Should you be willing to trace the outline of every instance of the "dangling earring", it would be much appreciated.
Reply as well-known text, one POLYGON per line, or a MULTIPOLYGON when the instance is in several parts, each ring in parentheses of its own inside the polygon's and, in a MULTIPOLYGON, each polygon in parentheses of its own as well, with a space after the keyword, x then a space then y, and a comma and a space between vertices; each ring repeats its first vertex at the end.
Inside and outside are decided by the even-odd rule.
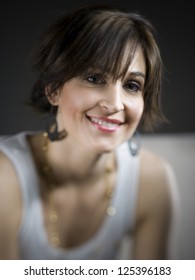
POLYGON ((138 154, 140 146, 140 135, 138 131, 136 131, 131 139, 128 140, 128 143, 131 155, 134 156, 136 156, 138 154))
POLYGON ((58 126, 56 118, 56 106, 51 106, 49 115, 48 120, 46 125, 46 129, 48 136, 48 138, 52 141, 60 140, 64 139, 67 135, 67 132, 64 130, 59 132, 58 130, 58 126))

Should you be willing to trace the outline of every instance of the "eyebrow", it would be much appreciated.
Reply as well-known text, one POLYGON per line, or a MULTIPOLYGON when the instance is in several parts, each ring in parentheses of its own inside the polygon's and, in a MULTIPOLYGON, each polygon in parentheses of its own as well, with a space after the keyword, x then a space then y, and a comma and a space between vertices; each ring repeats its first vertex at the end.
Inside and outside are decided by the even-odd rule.
POLYGON ((143 78, 144 80, 146 77, 146 76, 143 72, 135 71, 136 72, 131 72, 127 73, 127 77, 134 76, 138 76, 143 78))

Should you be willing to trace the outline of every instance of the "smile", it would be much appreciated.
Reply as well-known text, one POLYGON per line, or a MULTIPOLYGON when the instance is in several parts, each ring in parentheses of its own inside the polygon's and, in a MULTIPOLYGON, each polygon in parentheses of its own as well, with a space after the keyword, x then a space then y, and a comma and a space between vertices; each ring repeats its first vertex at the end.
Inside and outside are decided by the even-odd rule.
POLYGON ((93 125, 100 130, 106 132, 113 132, 117 130, 118 130, 119 127, 122 122, 118 120, 114 119, 111 119, 103 117, 89 117, 88 115, 88 118, 93 125))

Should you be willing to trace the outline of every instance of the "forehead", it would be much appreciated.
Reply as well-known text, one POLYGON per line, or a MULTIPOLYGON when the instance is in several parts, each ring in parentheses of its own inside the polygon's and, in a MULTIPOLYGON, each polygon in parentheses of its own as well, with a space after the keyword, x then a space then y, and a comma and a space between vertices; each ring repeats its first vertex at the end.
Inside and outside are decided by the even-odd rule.
MULTIPOLYGON (((139 72, 144 74, 145 76, 146 74, 146 64, 144 54, 142 48, 139 46, 137 46, 134 53, 133 57, 130 64, 128 68, 127 74, 133 72, 139 72)), ((127 53, 129 48, 127 46, 126 53, 127 53)), ((125 58, 126 54, 124 54, 124 56, 125 58)))

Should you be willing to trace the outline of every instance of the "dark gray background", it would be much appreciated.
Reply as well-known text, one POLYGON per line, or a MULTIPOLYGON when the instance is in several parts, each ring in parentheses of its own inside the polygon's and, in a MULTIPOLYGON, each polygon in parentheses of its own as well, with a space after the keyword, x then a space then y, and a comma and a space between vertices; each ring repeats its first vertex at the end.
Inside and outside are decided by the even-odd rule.
POLYGON ((28 98, 32 81, 27 63, 27 59, 33 44, 40 34, 48 25, 51 21, 55 19, 62 10, 68 10, 78 6, 94 3, 98 3, 111 4, 116 7, 138 12, 151 20, 157 31, 157 36, 162 55, 163 60, 166 67, 166 78, 164 82, 162 101, 164 112, 170 122, 160 127, 155 131, 158 133, 176 133, 195 132, 195 112, 194 108, 195 98, 195 93, 194 86, 195 82, 194 67, 195 63, 194 54, 195 49, 194 36, 194 31, 195 21, 194 10, 188 1, 179 1, 175 4, 170 1, 137 1, 126 0, 110 1, 62 1, 58 0, 52 1, 34 1, 30 0, 23 3, 19 1, 12 3, 8 1, 2 4, 0 11, 0 92, 1 99, 0 108, 0 134, 8 134, 17 132, 26 129, 38 129, 44 127, 45 121, 41 116, 37 115, 24 105, 25 102, 28 98))

